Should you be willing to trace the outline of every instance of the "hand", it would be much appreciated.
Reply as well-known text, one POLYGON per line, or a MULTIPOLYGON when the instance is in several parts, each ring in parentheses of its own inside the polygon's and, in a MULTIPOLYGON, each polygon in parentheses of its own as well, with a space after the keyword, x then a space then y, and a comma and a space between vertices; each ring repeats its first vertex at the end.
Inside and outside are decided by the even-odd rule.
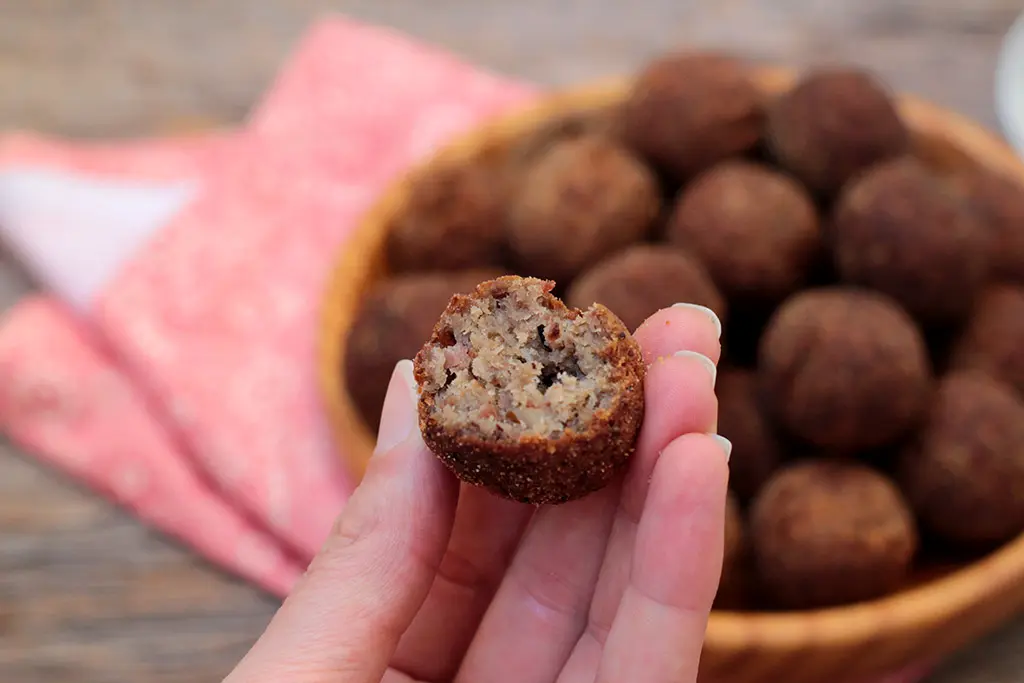
POLYGON ((457 481, 426 448, 418 433, 411 363, 399 362, 388 389, 376 450, 364 478, 347 505, 319 556, 250 652, 225 683, 408 683, 413 681, 471 683, 691 683, 695 680, 704 630, 720 577, 729 444, 715 435, 718 408, 712 385, 720 350, 718 321, 697 307, 676 307, 655 313, 636 333, 650 367, 645 387, 646 412, 636 453, 627 472, 610 486, 577 502, 540 508, 513 503, 457 481))

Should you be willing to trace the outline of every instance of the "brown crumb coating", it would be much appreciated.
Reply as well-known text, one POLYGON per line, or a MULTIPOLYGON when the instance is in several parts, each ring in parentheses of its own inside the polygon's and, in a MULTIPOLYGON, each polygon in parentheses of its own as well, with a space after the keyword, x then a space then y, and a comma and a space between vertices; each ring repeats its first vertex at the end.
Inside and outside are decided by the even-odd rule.
POLYGON ((402 275, 386 278, 376 283, 364 297, 349 329, 343 362, 345 370, 346 390, 367 426, 376 431, 390 377, 398 361, 411 358, 429 337, 437 319, 455 293, 472 291, 477 284, 501 275, 497 270, 470 270, 451 273, 422 273, 402 275))
POLYGON ((942 379, 926 426, 899 460, 899 479, 923 525, 939 537, 952 542, 975 546, 990 546, 1009 540, 1024 530, 1024 403, 1006 386, 980 373, 955 371, 942 379))
POLYGON ((677 53, 664 56, 648 64, 637 77, 620 110, 616 126, 619 136, 632 148, 656 167, 682 181, 726 158, 743 154, 753 149, 760 140, 764 116, 762 96, 750 78, 747 66, 737 59, 719 53, 677 53))
POLYGON ((726 301, 718 291, 700 262, 688 253, 673 247, 658 245, 639 244, 630 247, 599 262, 573 282, 566 293, 566 300, 572 307, 585 308, 594 303, 600 303, 612 310, 631 330, 635 330, 653 313, 677 303, 694 303, 710 308, 724 321, 727 313, 726 301))
POLYGON ((741 500, 748 501, 754 497, 764 483, 778 467, 782 459, 783 446, 774 426, 759 403, 756 373, 751 370, 725 367, 718 375, 715 390, 718 401, 718 432, 734 445, 730 459, 730 487, 741 500))
POLYGON ((952 348, 950 366, 959 369, 977 370, 1008 384, 1024 398, 1024 287, 1008 285, 994 285, 982 293, 970 318, 952 348))
POLYGON ((834 195, 850 180, 874 164, 909 152, 910 136, 898 113, 891 93, 876 77, 860 69, 838 68, 820 70, 806 76, 789 91, 781 95, 768 107, 766 141, 774 157, 814 192, 823 195, 834 195))
POLYGON ((597 260, 643 238, 651 229, 660 212, 661 198, 658 183, 652 172, 613 139, 597 135, 586 135, 557 142, 531 166, 526 178, 521 181, 513 198, 508 219, 508 244, 518 272, 561 281, 568 280, 597 260))
POLYGON ((480 284, 471 294, 454 297, 415 360, 415 377, 420 389, 419 422, 426 445, 462 480, 516 501, 534 504, 555 504, 577 499, 605 486, 624 468, 633 452, 644 413, 643 384, 646 370, 640 347, 620 320, 601 305, 583 311, 568 307, 551 293, 554 282, 508 276, 480 284))
POLYGON ((764 406, 793 434, 817 446, 846 453, 883 446, 899 438, 918 425, 924 417, 931 390, 931 370, 923 335, 909 316, 889 298, 873 291, 834 287, 801 291, 787 300, 773 316, 760 342, 758 365, 760 395, 764 406))
POLYGON ((990 279, 1024 285, 1024 228, 1024 184, 1006 175, 982 169, 973 169, 955 175, 952 179, 953 186, 978 213, 990 234, 990 279))
POLYGON ((750 531, 759 582, 775 605, 792 609, 805 609, 857 602, 881 596, 896 590, 906 581, 919 541, 912 513, 897 487, 883 475, 857 463, 826 460, 807 460, 782 469, 768 482, 751 508, 750 531))
POLYGON ((804 284, 821 251, 821 242, 816 208, 810 196, 795 180, 763 165, 738 160, 724 162, 703 173, 682 191, 668 223, 665 239, 688 250, 701 260, 719 289, 728 298, 773 302, 780 300, 804 284))
POLYGON ((469 268, 500 267, 504 256, 504 239, 507 185, 504 169, 494 161, 480 161, 479 163, 451 162, 436 166, 413 180, 407 201, 401 212, 389 225, 385 245, 388 266, 394 272, 459 270, 469 268))
POLYGON ((897 300, 913 315, 928 323, 944 323, 959 320, 969 311, 987 276, 988 234, 973 212, 935 176, 916 160, 906 157, 875 167, 845 189, 837 203, 830 233, 837 268, 843 281, 882 291, 897 300))

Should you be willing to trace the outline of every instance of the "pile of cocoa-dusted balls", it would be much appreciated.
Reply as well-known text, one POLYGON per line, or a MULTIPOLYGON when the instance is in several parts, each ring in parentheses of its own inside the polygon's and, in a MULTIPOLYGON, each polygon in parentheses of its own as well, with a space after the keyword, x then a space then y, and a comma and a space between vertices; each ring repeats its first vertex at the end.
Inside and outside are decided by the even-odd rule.
POLYGON ((690 52, 663 56, 642 70, 622 104, 574 112, 542 124, 507 149, 442 167, 418 178, 403 214, 393 221, 386 244, 390 274, 368 296, 349 334, 346 363, 349 392, 374 430, 392 367, 421 347, 451 296, 502 272, 553 279, 566 302, 576 308, 603 302, 633 330, 659 308, 686 301, 712 308, 724 322, 723 353, 716 389, 720 404, 719 432, 734 443, 724 571, 717 606, 722 609, 805 609, 857 602, 891 593, 928 575, 932 568, 990 551, 1024 531, 1024 186, 969 162, 938 164, 901 117, 891 92, 872 75, 855 68, 812 69, 782 94, 767 95, 754 83, 750 65, 722 54, 690 52))

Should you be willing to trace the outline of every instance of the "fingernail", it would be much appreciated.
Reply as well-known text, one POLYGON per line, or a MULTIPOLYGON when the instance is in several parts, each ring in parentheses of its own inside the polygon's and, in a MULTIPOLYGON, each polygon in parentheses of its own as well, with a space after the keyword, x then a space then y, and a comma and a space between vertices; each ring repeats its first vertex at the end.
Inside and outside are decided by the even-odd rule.
POLYGON ((710 375, 712 387, 715 386, 717 375, 717 368, 714 362, 708 357, 695 351, 683 350, 672 354, 677 357, 685 357, 692 358, 699 361, 705 368, 710 375))
POLYGON ((387 451, 418 432, 418 419, 417 410, 418 396, 413 371, 413 363, 409 360, 403 360, 397 363, 391 377, 383 407, 374 455, 387 451))
POLYGON ((710 437, 718 443, 725 455, 726 462, 729 462, 733 446, 731 442, 726 438, 718 434, 709 434, 710 437))
POLYGON ((701 305, 689 303, 677 303, 672 306, 678 308, 689 308, 700 312, 707 316, 710 319, 716 330, 717 337, 721 339, 723 329, 721 321, 715 312, 709 308, 701 305))

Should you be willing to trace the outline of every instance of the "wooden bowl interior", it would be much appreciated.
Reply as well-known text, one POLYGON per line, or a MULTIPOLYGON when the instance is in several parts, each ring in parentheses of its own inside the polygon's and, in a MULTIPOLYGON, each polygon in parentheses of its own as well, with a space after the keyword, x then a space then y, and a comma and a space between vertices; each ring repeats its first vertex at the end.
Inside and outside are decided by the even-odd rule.
MULTIPOLYGON (((1024 607, 1024 536, 977 561, 942 571, 900 592, 875 601, 811 612, 714 612, 709 622, 701 673, 714 680, 746 681, 767 680, 814 681, 818 675, 835 676, 848 672, 863 675, 882 672, 917 657, 943 655, 997 625, 1024 607)), ((387 225, 405 206, 410 184, 440 162, 504 153, 517 138, 553 117, 615 105, 625 94, 629 83, 624 78, 549 97, 524 111, 502 117, 462 137, 391 186, 363 220, 339 261, 325 299, 320 351, 322 389, 339 448, 351 472, 361 477, 372 449, 373 438, 346 393, 343 363, 347 330, 363 294, 371 284, 386 273, 382 247, 387 225)), ((1024 166, 1002 141, 967 119, 912 97, 899 97, 900 110, 912 132, 915 155, 943 174, 980 166, 1024 180, 1024 166)), ((756 70, 756 81, 768 98, 789 87, 796 77, 790 72, 767 68, 756 70)))

